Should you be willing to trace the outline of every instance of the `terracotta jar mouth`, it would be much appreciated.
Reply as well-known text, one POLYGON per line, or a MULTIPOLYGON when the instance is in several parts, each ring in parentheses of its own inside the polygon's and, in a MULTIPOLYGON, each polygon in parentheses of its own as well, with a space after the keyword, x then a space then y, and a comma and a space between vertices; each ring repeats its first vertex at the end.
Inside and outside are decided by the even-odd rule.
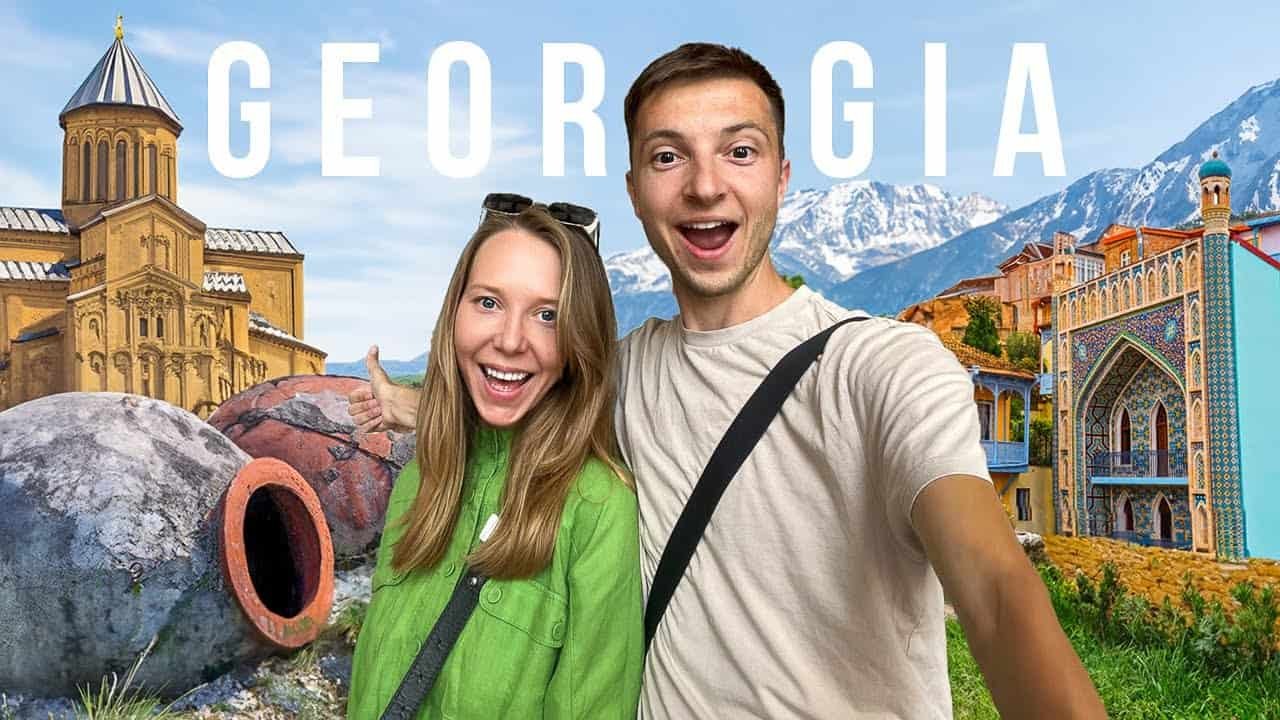
POLYGON ((313 489, 290 465, 273 458, 257 458, 241 469, 226 491, 223 501, 220 544, 222 563, 231 592, 248 621, 268 643, 286 648, 298 648, 314 640, 325 625, 332 605, 334 584, 332 543, 321 505, 313 489))

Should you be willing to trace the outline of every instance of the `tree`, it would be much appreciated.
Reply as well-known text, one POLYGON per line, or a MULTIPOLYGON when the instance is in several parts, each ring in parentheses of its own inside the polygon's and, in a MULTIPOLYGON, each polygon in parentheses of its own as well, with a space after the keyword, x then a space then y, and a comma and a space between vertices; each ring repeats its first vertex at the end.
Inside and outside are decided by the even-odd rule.
POLYGON ((797 274, 796 275, 788 276, 782 275, 783 280, 792 288, 795 289, 805 285, 805 280, 803 275, 797 274))
POLYGON ((997 320, 1001 310, 999 301, 989 296, 975 295, 965 299, 964 307, 970 319, 965 329, 963 340, 965 344, 998 357, 1001 353, 997 326, 997 320))
POLYGON ((1028 333, 1013 332, 1008 337, 1005 344, 1005 353, 1010 362, 1022 369, 1032 373, 1038 373, 1039 369, 1041 345, 1039 340, 1035 335, 1028 333))

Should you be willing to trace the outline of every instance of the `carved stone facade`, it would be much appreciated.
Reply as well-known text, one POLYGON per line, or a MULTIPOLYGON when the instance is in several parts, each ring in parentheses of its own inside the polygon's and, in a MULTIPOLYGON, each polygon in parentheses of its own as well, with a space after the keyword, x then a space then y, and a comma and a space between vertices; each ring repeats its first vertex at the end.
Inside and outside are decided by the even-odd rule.
MULTIPOLYGON (((64 132, 61 210, 0 207, 0 410, 48 394, 75 390, 137 393, 161 399, 205 417, 230 396, 267 379, 286 375, 324 372, 324 352, 303 343, 302 256, 281 233, 210 228, 177 205, 178 118, 163 98, 124 96, 111 100, 114 84, 95 68, 58 118, 64 132), (91 92, 93 83, 105 83, 103 92, 91 92)), ((129 59, 123 65, 133 87, 154 85, 119 36, 107 54, 129 59)))

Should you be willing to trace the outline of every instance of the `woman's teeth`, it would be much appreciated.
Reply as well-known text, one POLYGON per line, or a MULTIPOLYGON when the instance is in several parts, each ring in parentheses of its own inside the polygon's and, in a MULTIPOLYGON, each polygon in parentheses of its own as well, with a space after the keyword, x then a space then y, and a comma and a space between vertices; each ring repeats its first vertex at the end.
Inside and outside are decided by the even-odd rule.
POLYGON ((529 378, 532 373, 520 372, 503 372, 488 367, 482 366, 485 375, 491 378, 504 382, 514 383, 523 381, 529 378))

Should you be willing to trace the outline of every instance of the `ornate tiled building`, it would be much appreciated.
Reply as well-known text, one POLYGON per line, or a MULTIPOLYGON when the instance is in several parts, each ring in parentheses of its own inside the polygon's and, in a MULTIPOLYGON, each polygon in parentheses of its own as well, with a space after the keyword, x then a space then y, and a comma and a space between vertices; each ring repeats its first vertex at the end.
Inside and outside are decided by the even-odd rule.
POLYGON ((1280 348, 1280 263, 1261 250, 1258 230, 1269 222, 1230 228, 1230 168, 1215 156, 1200 169, 1202 228, 1182 230, 1112 226, 1097 244, 1107 260, 1103 275, 1078 285, 1069 277, 1055 277, 1053 345, 1055 377, 1057 522, 1060 533, 1104 536, 1213 554, 1225 561, 1253 556, 1280 557, 1280 524, 1268 521, 1280 511, 1280 457, 1271 438, 1280 397, 1271 364, 1280 348))
POLYGON ((0 410, 43 395, 71 390, 104 390, 137 393, 164 400, 204 416, 230 395, 272 377, 300 373, 323 373, 325 354, 303 342, 303 257, 282 233, 211 228, 179 206, 178 158, 179 118, 125 43, 119 22, 114 42, 58 115, 64 135, 61 209, 0 207, 0 410))

